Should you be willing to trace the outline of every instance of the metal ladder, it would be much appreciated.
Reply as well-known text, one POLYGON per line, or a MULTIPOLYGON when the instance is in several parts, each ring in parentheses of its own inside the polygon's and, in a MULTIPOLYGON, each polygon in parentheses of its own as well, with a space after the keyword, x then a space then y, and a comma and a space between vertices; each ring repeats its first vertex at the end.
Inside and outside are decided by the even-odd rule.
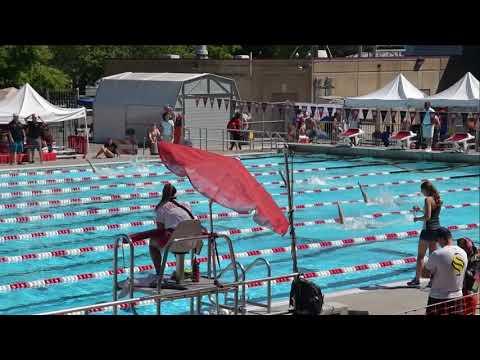
MULTIPOLYGON (((246 284, 242 284, 241 295, 241 303, 240 310, 242 315, 246 315, 248 312, 254 314, 263 314, 263 313, 252 311, 247 311, 247 305, 251 305, 267 309, 266 310, 266 314, 269 314, 271 311, 272 295, 271 290, 271 280, 267 280, 267 302, 263 303, 247 300, 246 295, 246 284)), ((219 279, 227 270, 231 270, 233 268, 233 264, 237 267, 237 271, 240 270, 242 277, 242 281, 246 281, 246 276, 249 271, 254 267, 259 264, 264 264, 267 270, 267 278, 271 278, 271 265, 264 257, 259 257, 245 267, 239 262, 231 263, 226 267, 217 275, 219 279)), ((226 295, 225 299, 224 304, 218 304, 218 307, 223 308, 229 309, 230 307, 227 303, 229 299, 228 299, 226 295)), ((209 299, 210 301, 210 305, 217 306, 216 302, 215 302, 210 295, 209 299)))
MULTIPOLYGON (((118 300, 118 293, 117 295, 118 287, 118 252, 119 244, 121 241, 122 253, 123 253, 124 244, 129 244, 130 256, 129 276, 128 280, 129 294, 130 299, 134 298, 134 246, 132 241, 128 235, 122 234, 116 238, 114 245, 114 249, 113 272, 114 270, 113 279, 113 300, 114 302, 118 300)), ((117 315, 117 306, 113 306, 113 315, 117 315)), ((133 305, 132 303, 132 309, 135 315, 137 314, 133 305)))

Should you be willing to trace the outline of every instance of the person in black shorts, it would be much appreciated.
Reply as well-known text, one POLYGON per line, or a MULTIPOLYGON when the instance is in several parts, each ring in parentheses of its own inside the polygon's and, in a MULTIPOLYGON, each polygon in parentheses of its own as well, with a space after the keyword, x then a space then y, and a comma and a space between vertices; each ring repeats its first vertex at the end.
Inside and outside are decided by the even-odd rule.
POLYGON ((106 158, 112 158, 116 155, 119 156, 117 149, 117 145, 115 144, 111 138, 107 140, 107 141, 98 152, 94 158, 98 158, 101 154, 104 154, 106 158))
MULTIPOLYGON (((420 241, 419 239, 416 267, 416 276, 406 285, 413 286, 418 286, 420 283, 420 278, 424 262, 424 258, 428 247, 430 254, 437 249, 437 245, 436 241, 437 237, 437 230, 441 227, 439 216, 442 204, 439 193, 430 181, 426 181, 421 184, 421 191, 425 198, 424 207, 423 211, 424 215, 420 217, 414 217, 413 221, 423 221, 424 225, 420 235, 420 241)), ((421 211, 417 206, 414 211, 421 211)))
POLYGON ((23 125, 20 123, 18 115, 14 114, 11 122, 9 123, 8 128, 9 132, 8 133, 10 156, 9 161, 12 166, 16 158, 18 165, 22 164, 23 158, 23 148, 25 137, 25 131, 23 125))
POLYGON ((27 146, 29 150, 29 159, 30 163, 34 163, 34 154, 36 148, 39 154, 40 161, 41 165, 43 163, 42 154, 42 141, 41 136, 43 132, 42 126, 43 121, 40 117, 35 114, 31 114, 31 115, 24 119, 26 120, 31 117, 32 119, 27 125, 27 146), (42 123, 38 122, 37 119, 41 119, 42 123))

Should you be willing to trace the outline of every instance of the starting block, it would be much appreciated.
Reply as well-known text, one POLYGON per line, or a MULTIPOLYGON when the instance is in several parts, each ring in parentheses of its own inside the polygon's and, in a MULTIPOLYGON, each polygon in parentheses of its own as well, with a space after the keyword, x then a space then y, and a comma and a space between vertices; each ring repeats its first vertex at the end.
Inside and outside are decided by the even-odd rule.
MULTIPOLYGON (((354 142, 356 143, 359 144, 360 136, 365 133, 364 132, 362 129, 354 128, 350 128, 340 134, 339 133, 339 137, 343 139, 346 142, 348 142, 348 140, 358 140, 354 142)), ((355 146, 352 141, 351 147, 352 146, 355 146)))
POLYGON ((417 136, 417 134, 412 132, 413 131, 398 131, 398 132, 392 135, 389 139, 391 141, 396 141, 401 143, 401 146, 396 148, 401 149, 410 149, 411 141, 411 139, 417 136))
MULTIPOLYGON (((467 153, 469 148, 470 143, 469 145, 467 142, 476 138, 472 135, 468 133, 455 133, 455 134, 445 140, 443 143, 453 145, 453 151, 458 152, 463 152, 467 153)), ((473 145, 475 144, 470 144, 473 145)))

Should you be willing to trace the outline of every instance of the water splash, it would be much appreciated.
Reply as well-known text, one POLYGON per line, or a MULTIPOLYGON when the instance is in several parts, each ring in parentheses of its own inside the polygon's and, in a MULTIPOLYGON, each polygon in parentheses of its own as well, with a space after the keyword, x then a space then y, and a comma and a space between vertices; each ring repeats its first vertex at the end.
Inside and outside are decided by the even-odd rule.
POLYGON ((317 176, 314 176, 308 179, 308 184, 313 185, 327 185, 327 182, 323 179, 322 178, 317 176))
POLYGON ((354 230, 371 229, 383 228, 386 224, 372 219, 360 218, 345 218, 345 223, 341 226, 346 230, 354 230))

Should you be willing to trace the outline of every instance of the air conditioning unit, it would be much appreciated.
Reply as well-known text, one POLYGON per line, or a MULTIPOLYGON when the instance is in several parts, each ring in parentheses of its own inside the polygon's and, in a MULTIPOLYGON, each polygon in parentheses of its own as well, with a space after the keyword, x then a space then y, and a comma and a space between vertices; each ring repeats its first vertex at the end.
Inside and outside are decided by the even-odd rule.
POLYGON ((328 55, 326 50, 318 50, 317 53, 317 58, 328 58, 328 55))

